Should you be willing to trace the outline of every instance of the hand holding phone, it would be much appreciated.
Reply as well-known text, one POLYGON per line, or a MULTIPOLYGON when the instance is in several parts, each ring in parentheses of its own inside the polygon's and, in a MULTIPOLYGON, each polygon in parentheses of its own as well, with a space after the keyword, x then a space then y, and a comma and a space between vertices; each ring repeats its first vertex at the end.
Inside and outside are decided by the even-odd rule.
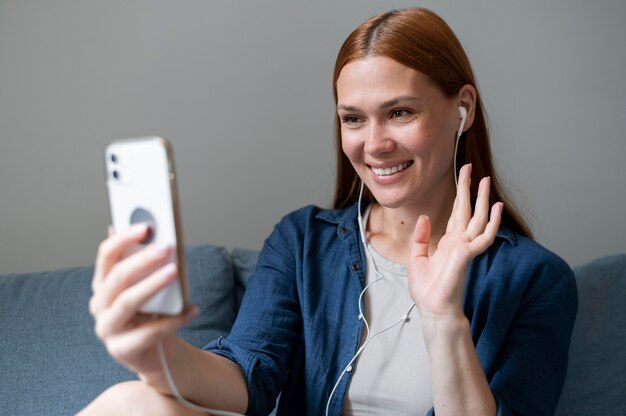
MULTIPOLYGON (((171 147, 166 140, 156 136, 112 142, 105 151, 107 183, 113 232, 99 246, 92 285, 93 293, 88 307, 95 320, 95 332, 112 357, 139 375, 143 382, 159 391, 170 391, 182 405, 204 413, 219 415, 240 415, 236 413, 200 407, 197 403, 188 401, 178 390, 168 360, 185 369, 212 360, 207 368, 221 369, 217 375, 199 378, 201 384, 208 380, 210 385, 223 384, 227 379, 241 392, 231 397, 242 397, 239 406, 246 409, 245 382, 237 365, 218 355, 204 353, 176 336, 176 330, 185 325, 198 314, 198 309, 189 305, 180 219, 171 147), (178 357, 175 361, 168 359, 168 355, 178 357)), ((233 405, 233 401, 215 395, 211 400, 217 403, 224 400, 233 405)))

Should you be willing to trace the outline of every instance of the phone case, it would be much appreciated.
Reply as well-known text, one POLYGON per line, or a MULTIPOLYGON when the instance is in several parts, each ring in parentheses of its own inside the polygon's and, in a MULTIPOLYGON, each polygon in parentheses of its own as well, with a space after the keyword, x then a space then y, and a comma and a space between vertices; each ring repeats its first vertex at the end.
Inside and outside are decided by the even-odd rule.
POLYGON ((112 226, 118 232, 136 223, 148 222, 152 228, 152 233, 134 252, 149 244, 168 245, 173 247, 172 261, 177 262, 179 275, 177 280, 160 291, 142 306, 141 312, 156 314, 175 315, 182 312, 188 305, 188 290, 180 216, 175 180, 172 150, 168 141, 160 137, 146 137, 114 141, 105 148, 107 184, 112 226))

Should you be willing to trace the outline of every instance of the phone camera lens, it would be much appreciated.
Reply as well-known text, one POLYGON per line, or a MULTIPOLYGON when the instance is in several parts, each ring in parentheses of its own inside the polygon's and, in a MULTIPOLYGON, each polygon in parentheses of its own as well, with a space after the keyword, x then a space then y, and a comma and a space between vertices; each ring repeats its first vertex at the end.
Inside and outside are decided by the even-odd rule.
POLYGON ((116 161, 118 160, 116 155, 115 154, 111 154, 110 157, 111 161, 114 163, 118 162, 116 161))
POLYGON ((113 170, 112 175, 114 179, 119 180, 120 178, 120 176, 119 171, 115 170, 113 170))

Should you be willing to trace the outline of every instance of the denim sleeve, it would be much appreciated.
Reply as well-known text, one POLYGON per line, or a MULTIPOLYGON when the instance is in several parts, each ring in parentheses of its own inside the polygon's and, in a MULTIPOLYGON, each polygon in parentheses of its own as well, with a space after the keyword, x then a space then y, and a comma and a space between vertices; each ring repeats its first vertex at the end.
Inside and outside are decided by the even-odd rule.
POLYGON ((498 406, 497 416, 530 415, 553 415, 564 384, 567 368, 570 339, 577 311, 577 290, 573 273, 568 267, 568 271, 546 279, 536 280, 551 283, 546 287, 528 287, 527 293, 516 314, 498 354, 490 384, 498 406))
POLYGON ((228 337, 219 339, 205 346, 205 350, 224 356, 235 362, 242 368, 248 387, 248 404, 247 415, 267 415, 275 407, 276 399, 284 384, 292 353, 301 337, 301 317, 296 278, 296 262, 293 254, 296 244, 287 242, 286 235, 292 235, 290 226, 280 223, 268 238, 260 255, 256 271, 250 279, 237 319, 228 337))

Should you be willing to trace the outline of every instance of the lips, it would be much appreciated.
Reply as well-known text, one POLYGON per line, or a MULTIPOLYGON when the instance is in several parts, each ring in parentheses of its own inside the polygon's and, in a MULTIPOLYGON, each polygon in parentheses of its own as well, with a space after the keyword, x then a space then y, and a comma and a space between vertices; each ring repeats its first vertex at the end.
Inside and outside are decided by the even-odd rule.
POLYGON ((412 165, 414 161, 410 161, 406 162, 403 162, 396 165, 389 166, 383 167, 375 167, 370 165, 371 170, 377 175, 382 177, 389 176, 402 171, 412 165))

